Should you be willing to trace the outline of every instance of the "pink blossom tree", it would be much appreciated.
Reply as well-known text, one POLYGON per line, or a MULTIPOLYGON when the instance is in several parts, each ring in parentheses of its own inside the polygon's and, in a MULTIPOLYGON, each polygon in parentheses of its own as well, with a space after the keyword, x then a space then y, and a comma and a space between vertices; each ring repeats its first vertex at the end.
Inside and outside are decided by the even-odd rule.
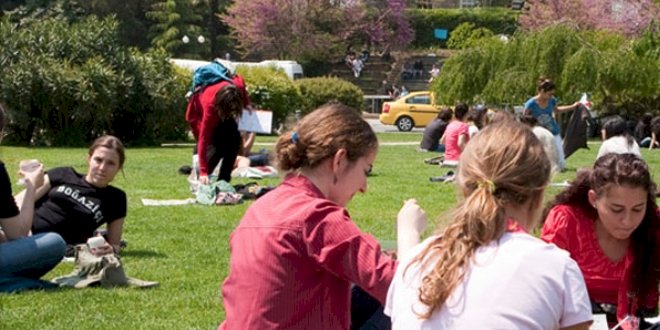
POLYGON ((237 46, 248 54, 254 54, 282 59, 296 59, 301 60, 318 59, 323 60, 335 58, 341 55, 351 41, 359 40, 364 43, 389 48, 393 45, 404 47, 413 40, 413 32, 404 11, 405 0, 392 0, 370 1, 377 6, 367 6, 362 0, 241 0, 232 4, 221 18, 231 29, 231 35, 237 42, 237 46))
POLYGON ((636 36, 641 34, 653 20, 657 21, 660 16, 660 7, 652 0, 528 0, 528 9, 519 19, 520 25, 527 30, 536 30, 554 24, 568 24, 576 26, 582 29, 590 29, 607 30, 622 33, 628 36, 636 36))

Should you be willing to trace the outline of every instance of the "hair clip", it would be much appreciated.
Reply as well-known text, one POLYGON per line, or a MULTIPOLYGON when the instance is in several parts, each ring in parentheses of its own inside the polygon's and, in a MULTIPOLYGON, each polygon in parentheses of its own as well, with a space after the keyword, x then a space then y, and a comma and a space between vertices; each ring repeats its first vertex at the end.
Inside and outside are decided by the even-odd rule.
POLYGON ((293 131, 291 135, 291 141, 295 144, 299 142, 299 137, 297 132, 293 131))
POLYGON ((478 187, 481 188, 488 190, 491 194, 496 190, 496 187, 494 182, 490 180, 486 179, 485 180, 479 181, 477 184, 478 187))

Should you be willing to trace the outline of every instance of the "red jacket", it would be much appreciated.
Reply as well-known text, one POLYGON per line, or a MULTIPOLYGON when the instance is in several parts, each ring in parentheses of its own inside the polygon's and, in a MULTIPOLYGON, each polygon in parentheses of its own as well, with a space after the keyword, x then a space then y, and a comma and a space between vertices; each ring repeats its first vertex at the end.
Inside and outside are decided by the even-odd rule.
MULTIPOLYGON (((215 95, 220 90, 230 83, 226 81, 222 81, 213 85, 207 86, 203 90, 192 95, 187 107, 186 114, 186 120, 190 125, 194 136, 197 142, 197 148, 199 157, 200 175, 207 176, 209 170, 207 166, 208 162, 205 151, 212 142, 211 140, 213 131, 220 121, 219 113, 214 104, 215 95)), ((236 74, 233 79, 234 84, 238 87, 241 92, 244 106, 248 107, 250 103, 243 78, 236 74)))

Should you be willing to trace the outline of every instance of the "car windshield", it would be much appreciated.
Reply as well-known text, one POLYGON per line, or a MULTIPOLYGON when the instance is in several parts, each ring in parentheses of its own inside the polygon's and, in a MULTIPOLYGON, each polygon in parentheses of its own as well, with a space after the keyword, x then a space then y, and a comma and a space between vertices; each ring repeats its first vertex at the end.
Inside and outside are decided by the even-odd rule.
POLYGON ((406 98, 406 103, 411 104, 431 104, 430 98, 429 95, 418 95, 416 96, 411 97, 407 99, 406 98))

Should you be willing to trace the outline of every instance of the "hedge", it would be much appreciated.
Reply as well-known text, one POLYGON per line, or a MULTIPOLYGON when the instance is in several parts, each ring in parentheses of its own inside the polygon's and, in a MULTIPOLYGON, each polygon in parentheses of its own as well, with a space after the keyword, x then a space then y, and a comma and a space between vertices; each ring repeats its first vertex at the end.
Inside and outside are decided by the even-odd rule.
POLYGON ((301 114, 306 114, 326 103, 334 101, 340 102, 361 112, 364 102, 364 97, 363 93, 359 87, 345 80, 334 77, 319 77, 315 78, 297 79, 296 84, 302 96, 303 104, 301 110, 301 114))
POLYGON ((516 31, 519 12, 506 8, 490 8, 456 9, 409 9, 408 12, 412 26, 415 31, 415 39, 412 44, 413 47, 420 48, 436 47, 447 48, 447 40, 441 41, 435 38, 434 33, 434 28, 447 29, 451 37, 451 31, 461 24, 466 22, 473 23, 476 28, 486 28, 496 34, 502 34, 511 35, 516 31))

